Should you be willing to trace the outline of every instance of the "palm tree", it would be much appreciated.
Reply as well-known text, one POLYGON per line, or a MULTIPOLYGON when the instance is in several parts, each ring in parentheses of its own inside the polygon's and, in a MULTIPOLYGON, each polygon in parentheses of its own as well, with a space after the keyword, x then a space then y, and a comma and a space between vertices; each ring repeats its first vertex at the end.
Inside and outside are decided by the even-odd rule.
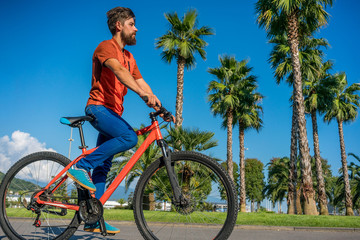
MULTIPOLYGON (((213 139, 214 134, 213 132, 205 131, 200 131, 199 129, 195 129, 183 128, 181 125, 180 127, 167 129, 168 134, 165 138, 168 144, 174 149, 180 151, 205 151, 209 149, 217 146, 217 140, 213 139)), ((200 166, 189 163, 185 163, 185 165, 181 165, 182 170, 181 171, 182 173, 180 177, 182 178, 182 188, 184 192, 188 192, 191 185, 191 174, 195 171, 199 172, 200 171, 202 172, 200 181, 201 185, 197 191, 197 194, 204 196, 208 196, 212 190, 211 181, 214 180, 206 176, 212 175, 205 169, 198 169, 200 166)), ((169 176, 163 176, 167 178, 169 176)), ((172 199, 167 199, 170 201, 172 199)), ((170 189, 170 186, 167 188, 170 189)), ((162 193, 159 193, 160 196, 162 193)))
MULTIPOLYGON (((319 196, 321 213, 327 215, 327 207, 325 189, 322 173, 317 129, 316 114, 317 110, 323 106, 327 96, 331 95, 326 86, 328 82, 327 72, 331 66, 331 62, 327 62, 323 68, 322 60, 323 52, 318 49, 322 46, 328 47, 328 42, 324 39, 318 39, 310 37, 304 37, 299 45, 299 57, 301 60, 301 71, 304 73, 303 76, 306 112, 311 112, 312 117, 315 155, 318 161, 316 174, 318 181, 319 196)), ((270 56, 269 61, 275 72, 276 81, 278 85, 285 78, 288 83, 293 84, 293 75, 291 61, 291 53, 287 37, 285 34, 276 36, 269 42, 275 44, 270 56)), ((291 132, 290 163, 290 172, 288 202, 288 214, 295 214, 296 190, 296 167, 298 136, 298 131, 296 115, 296 105, 293 104, 292 128, 291 132)), ((292 98, 294 100, 294 93, 292 98)))
POLYGON ((329 200, 329 205, 330 203, 333 207, 333 213, 335 216, 338 207, 340 206, 338 199, 339 199, 339 194, 340 196, 342 187, 338 184, 337 185, 338 179, 338 177, 332 176, 333 177, 329 177, 326 181, 326 193, 329 200))
POLYGON ((282 158, 275 158, 271 159, 269 163, 267 164, 268 168, 268 183, 264 189, 264 193, 272 202, 274 207, 276 202, 280 203, 278 209, 281 213, 281 203, 285 197, 288 189, 289 173, 288 169, 289 167, 290 161, 288 157, 284 157, 282 158))
MULTIPOLYGON (((337 190, 335 200, 334 198, 334 203, 337 207, 339 212, 343 212, 345 214, 347 213, 346 200, 346 191, 344 183, 344 176, 342 173, 342 168, 340 168, 338 173, 341 175, 337 178, 336 186, 337 190)), ((351 186, 351 181, 349 181, 350 189, 352 189, 351 186)))
POLYGON ((164 35, 157 39, 156 48, 163 48, 161 55, 163 60, 170 63, 175 59, 177 62, 177 86, 175 126, 177 127, 182 125, 183 120, 182 116, 183 108, 183 98, 184 76, 184 67, 191 68, 195 66, 195 54, 198 53, 204 61, 206 58, 206 53, 204 49, 208 44, 203 39, 204 36, 209 35, 213 35, 214 33, 212 28, 205 26, 197 29, 197 17, 198 15, 196 10, 189 10, 184 15, 182 19, 179 19, 177 13, 166 13, 165 17, 170 24, 170 30, 164 35))
POLYGON ((217 140, 213 139, 215 133, 207 131, 201 131, 198 129, 193 129, 185 128, 181 127, 175 128, 171 128, 167 130, 168 134, 166 138, 167 143, 176 150, 181 151, 204 151, 217 146, 217 140))
POLYGON ((345 145, 343 131, 343 123, 354 121, 356 119, 358 112, 357 112, 360 105, 360 96, 355 92, 360 91, 360 86, 357 84, 353 84, 347 88, 347 81, 345 73, 339 73, 334 75, 334 79, 339 87, 335 88, 334 97, 331 104, 325 114, 324 119, 325 121, 330 122, 335 119, 338 124, 338 128, 340 144, 342 167, 342 171, 344 183, 345 195, 345 199, 346 215, 354 215, 352 207, 353 206, 349 180, 348 169, 346 155, 345 145))
MULTIPOLYGON (((353 204, 354 208, 356 208, 358 212, 359 215, 360 213, 360 165, 358 165, 353 162, 351 162, 349 166, 348 165, 351 175, 350 173, 350 178, 352 181, 353 182, 352 189, 353 195, 352 193, 353 199, 353 204)), ((352 153, 349 153, 348 155, 354 157, 360 164, 360 157, 352 153)))
POLYGON ((227 169, 230 176, 233 181, 232 146, 232 139, 233 119, 234 109, 238 101, 236 93, 237 89, 238 80, 235 76, 239 69, 239 65, 234 57, 225 56, 223 57, 218 57, 222 67, 216 68, 211 68, 207 71, 216 77, 218 81, 214 80, 209 83, 208 92, 209 93, 208 100, 210 103, 210 107, 212 111, 215 116, 219 115, 223 117, 227 121, 226 125, 227 131, 227 169))
POLYGON ((257 87, 255 83, 256 79, 253 75, 249 75, 251 68, 249 68, 241 82, 238 93, 239 104, 234 109, 235 114, 234 118, 234 122, 238 124, 239 128, 240 161, 240 211, 245 213, 246 209, 246 204, 245 163, 245 147, 244 143, 245 131, 249 129, 254 129, 258 131, 262 126, 262 121, 261 116, 262 112, 262 108, 259 103, 262 101, 263 97, 260 93, 256 92, 257 87))
POLYGON ((332 68, 333 64, 331 61, 328 61, 323 64, 319 65, 315 63, 314 66, 319 69, 315 74, 308 74, 305 81, 304 80, 305 109, 307 113, 310 113, 312 121, 313 133, 314 154, 316 170, 318 192, 319 198, 320 215, 328 215, 327 200, 325 188, 325 184, 322 167, 320 152, 318 132, 317 119, 317 112, 324 112, 328 103, 331 102, 332 92, 336 86, 335 85, 328 71, 332 68))
POLYGON ((218 79, 209 82, 208 93, 209 93, 208 100, 210 103, 210 108, 215 116, 219 115, 225 120, 222 126, 227 129, 227 167, 230 177, 233 178, 232 151, 232 132, 234 121, 234 112, 236 107, 240 104, 239 97, 239 92, 241 88, 255 86, 255 78, 248 75, 251 70, 247 65, 247 61, 245 60, 238 62, 234 57, 224 56, 219 58, 221 66, 217 68, 211 68, 207 71, 218 79), (241 81, 247 79, 247 81, 241 81))
POLYGON ((302 90, 302 76, 299 55, 299 36, 309 36, 316 30, 327 23, 328 15, 324 8, 328 5, 332 5, 332 0, 305 0, 301 1, 295 0, 284 1, 280 0, 259 0, 256 4, 256 12, 259 14, 257 19, 260 26, 266 28, 269 38, 278 35, 287 34, 289 44, 291 52, 291 60, 293 72, 294 104, 296 107, 296 116, 299 133, 299 147, 302 163, 302 182, 306 200, 304 207, 305 214, 315 215, 317 213, 315 201, 315 193, 312 184, 310 158, 307 135, 305 115, 302 90))
POLYGON ((287 201, 288 205, 288 214, 295 214, 299 212, 300 211, 299 206, 298 208, 296 204, 297 200, 297 181, 298 177, 297 170, 298 170, 297 166, 297 162, 298 156, 297 158, 298 147, 297 149, 298 141, 298 132, 297 121, 295 112, 295 108, 293 105, 292 122, 291 134, 290 155, 289 171, 288 192, 288 197, 287 201))

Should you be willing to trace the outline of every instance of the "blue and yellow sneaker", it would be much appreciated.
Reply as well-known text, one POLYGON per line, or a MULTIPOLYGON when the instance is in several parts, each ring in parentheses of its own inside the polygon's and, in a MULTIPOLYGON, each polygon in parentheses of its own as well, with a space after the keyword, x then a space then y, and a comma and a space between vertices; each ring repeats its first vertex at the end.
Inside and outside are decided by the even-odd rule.
POLYGON ((79 168, 78 168, 74 165, 68 170, 67 174, 70 178, 83 187, 87 189, 92 191, 96 191, 96 187, 95 186, 91 180, 89 175, 86 170, 79 168))
MULTIPOLYGON (((100 225, 98 221, 97 223, 93 224, 85 224, 84 227, 84 231, 91 232, 101 232, 100 229, 100 225)), ((106 232, 109 234, 113 234, 120 233, 120 229, 117 228, 112 226, 106 222, 105 221, 106 232)))

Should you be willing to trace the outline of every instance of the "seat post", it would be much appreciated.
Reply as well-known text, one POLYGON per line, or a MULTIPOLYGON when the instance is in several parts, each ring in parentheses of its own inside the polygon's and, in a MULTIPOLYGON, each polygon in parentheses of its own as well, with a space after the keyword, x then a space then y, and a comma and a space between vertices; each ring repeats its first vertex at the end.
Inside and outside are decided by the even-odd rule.
POLYGON ((79 146, 79 149, 83 149, 89 147, 85 145, 85 141, 83 131, 82 126, 80 123, 77 127, 79 128, 80 138, 81 142, 81 146, 79 146))

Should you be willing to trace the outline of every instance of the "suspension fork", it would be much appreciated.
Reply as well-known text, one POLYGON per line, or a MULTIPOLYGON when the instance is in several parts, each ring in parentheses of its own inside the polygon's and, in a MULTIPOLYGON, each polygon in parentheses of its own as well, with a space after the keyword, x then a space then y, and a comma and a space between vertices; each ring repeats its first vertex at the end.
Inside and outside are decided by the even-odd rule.
POLYGON ((173 192, 173 199, 176 204, 180 204, 181 203, 183 199, 180 186, 176 176, 175 175, 174 167, 174 163, 171 162, 171 151, 168 147, 167 143, 162 139, 161 139, 157 141, 157 142, 163 154, 163 161, 166 168, 167 172, 170 182, 173 192))

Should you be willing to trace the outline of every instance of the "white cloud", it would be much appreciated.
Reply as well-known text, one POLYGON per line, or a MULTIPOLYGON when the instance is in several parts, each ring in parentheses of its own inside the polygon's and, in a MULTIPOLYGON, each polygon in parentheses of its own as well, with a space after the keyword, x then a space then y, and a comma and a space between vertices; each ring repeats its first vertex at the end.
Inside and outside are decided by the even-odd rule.
POLYGON ((34 152, 43 151, 56 151, 50 148, 46 148, 46 143, 42 143, 37 139, 33 137, 28 133, 22 132, 18 130, 12 133, 11 137, 7 136, 0 137, 0 170, 4 173, 16 162, 22 157, 34 152))

